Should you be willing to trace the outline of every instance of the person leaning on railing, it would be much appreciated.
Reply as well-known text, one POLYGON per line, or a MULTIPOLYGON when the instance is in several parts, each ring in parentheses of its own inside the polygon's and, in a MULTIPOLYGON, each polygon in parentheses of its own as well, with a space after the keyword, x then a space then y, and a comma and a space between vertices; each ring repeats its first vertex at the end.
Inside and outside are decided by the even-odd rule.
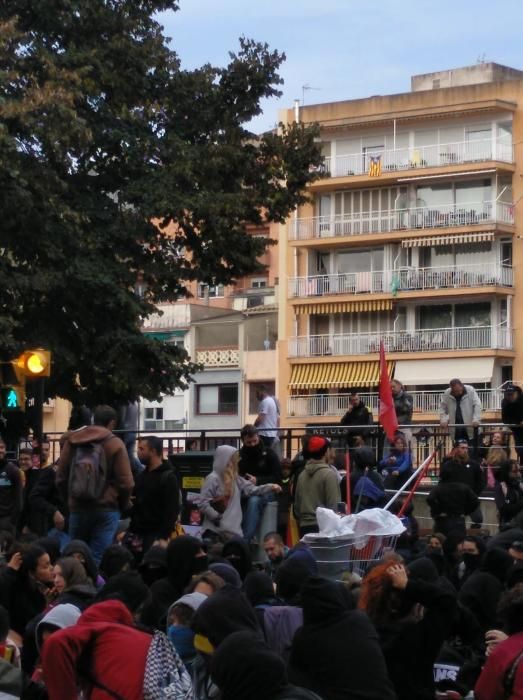
POLYGON ((442 394, 439 414, 441 427, 449 430, 452 439, 457 440, 461 439, 470 440, 474 437, 474 429, 480 425, 482 408, 481 400, 473 386, 464 384, 456 378, 449 381, 449 388, 442 394))

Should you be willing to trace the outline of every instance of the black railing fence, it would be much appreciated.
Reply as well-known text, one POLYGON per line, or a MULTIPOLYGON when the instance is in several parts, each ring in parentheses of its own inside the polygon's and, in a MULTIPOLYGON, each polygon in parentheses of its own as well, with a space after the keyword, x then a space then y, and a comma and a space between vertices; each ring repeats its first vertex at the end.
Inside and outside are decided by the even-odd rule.
MULTIPOLYGON (((381 459, 388 445, 382 426, 353 426, 349 428, 339 425, 306 425, 299 427, 283 427, 278 429, 279 438, 274 447, 281 457, 291 459, 301 450, 304 437, 313 434, 328 437, 338 452, 338 460, 342 462, 345 451, 355 435, 363 433, 366 445, 372 449, 377 459, 381 459)), ((436 449, 436 456, 428 473, 428 477, 437 478, 441 461, 452 450, 455 425, 450 425, 447 430, 434 423, 399 426, 408 441, 412 456, 413 465, 417 466, 436 449)), ((136 436, 155 434, 163 439, 165 456, 188 451, 211 452, 224 443, 240 448, 240 430, 230 430, 208 429, 204 430, 166 431, 137 431, 136 436)), ((471 456, 481 459, 484 448, 489 442, 493 433, 503 431, 504 446, 508 447, 513 457, 517 459, 516 446, 513 435, 508 427, 498 423, 489 423, 476 427, 459 425, 460 429, 469 428, 470 437, 469 441, 471 456)), ((53 461, 58 459, 60 450, 59 442, 62 434, 48 432, 47 437, 51 445, 51 457, 53 461)))

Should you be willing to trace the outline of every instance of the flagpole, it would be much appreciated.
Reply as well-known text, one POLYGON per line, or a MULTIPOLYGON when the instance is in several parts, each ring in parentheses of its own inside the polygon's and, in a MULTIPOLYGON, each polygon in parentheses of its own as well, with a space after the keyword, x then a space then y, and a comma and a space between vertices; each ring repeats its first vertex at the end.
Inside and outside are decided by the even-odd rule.
POLYGON ((384 510, 388 510, 390 507, 404 491, 406 491, 410 484, 414 482, 420 473, 433 458, 435 454, 435 450, 415 471, 404 484, 400 488, 383 508, 384 510))
MULTIPOLYGON (((359 512, 363 491, 361 488, 359 493, 355 511, 356 515, 359 512)), ((366 478, 369 471, 369 467, 365 467, 364 474, 362 478, 366 478)))
POLYGON ((409 494, 403 504, 398 514, 398 517, 401 517, 412 500, 418 486, 428 470, 429 467, 436 454, 436 450, 434 450, 432 454, 429 458, 423 469, 420 473, 409 494))

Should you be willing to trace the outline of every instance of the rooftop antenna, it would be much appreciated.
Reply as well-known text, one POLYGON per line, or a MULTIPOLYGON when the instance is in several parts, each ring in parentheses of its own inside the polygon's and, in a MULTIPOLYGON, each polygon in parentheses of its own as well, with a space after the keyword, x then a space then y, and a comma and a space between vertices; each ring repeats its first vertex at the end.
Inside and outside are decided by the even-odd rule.
POLYGON ((317 91, 322 89, 320 88, 315 87, 308 85, 310 84, 306 84, 302 85, 302 107, 305 103, 305 92, 308 91, 312 90, 316 90, 317 91))

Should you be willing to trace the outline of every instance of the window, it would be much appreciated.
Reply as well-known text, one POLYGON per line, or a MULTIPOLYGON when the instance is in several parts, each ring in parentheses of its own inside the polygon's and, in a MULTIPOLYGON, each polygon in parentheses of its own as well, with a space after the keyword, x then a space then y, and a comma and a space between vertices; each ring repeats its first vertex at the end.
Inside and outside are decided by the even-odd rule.
POLYGON ((225 384, 223 385, 200 385, 196 387, 196 413, 200 415, 217 415, 221 414, 234 415, 238 413, 238 384, 225 384))
POLYGON ((144 410, 144 428, 146 431, 151 430, 163 430, 163 407, 146 407, 144 410))
POLYGON ((265 278, 258 278, 254 279, 251 279, 251 288, 254 289, 258 289, 267 287, 267 279, 265 278))
POLYGON ((275 382, 267 381, 269 382, 257 383, 249 383, 249 414, 253 415, 258 413, 258 408, 259 402, 256 396, 256 392, 261 386, 265 386, 270 397, 275 395, 275 382))
POLYGON ((440 87, 440 79, 433 79, 432 84, 432 89, 439 89, 440 87))
POLYGON ((204 283, 199 283, 198 288, 198 298, 205 298, 206 294, 206 290, 208 287, 208 294, 209 298, 224 297, 224 284, 214 285, 207 285, 204 283))

